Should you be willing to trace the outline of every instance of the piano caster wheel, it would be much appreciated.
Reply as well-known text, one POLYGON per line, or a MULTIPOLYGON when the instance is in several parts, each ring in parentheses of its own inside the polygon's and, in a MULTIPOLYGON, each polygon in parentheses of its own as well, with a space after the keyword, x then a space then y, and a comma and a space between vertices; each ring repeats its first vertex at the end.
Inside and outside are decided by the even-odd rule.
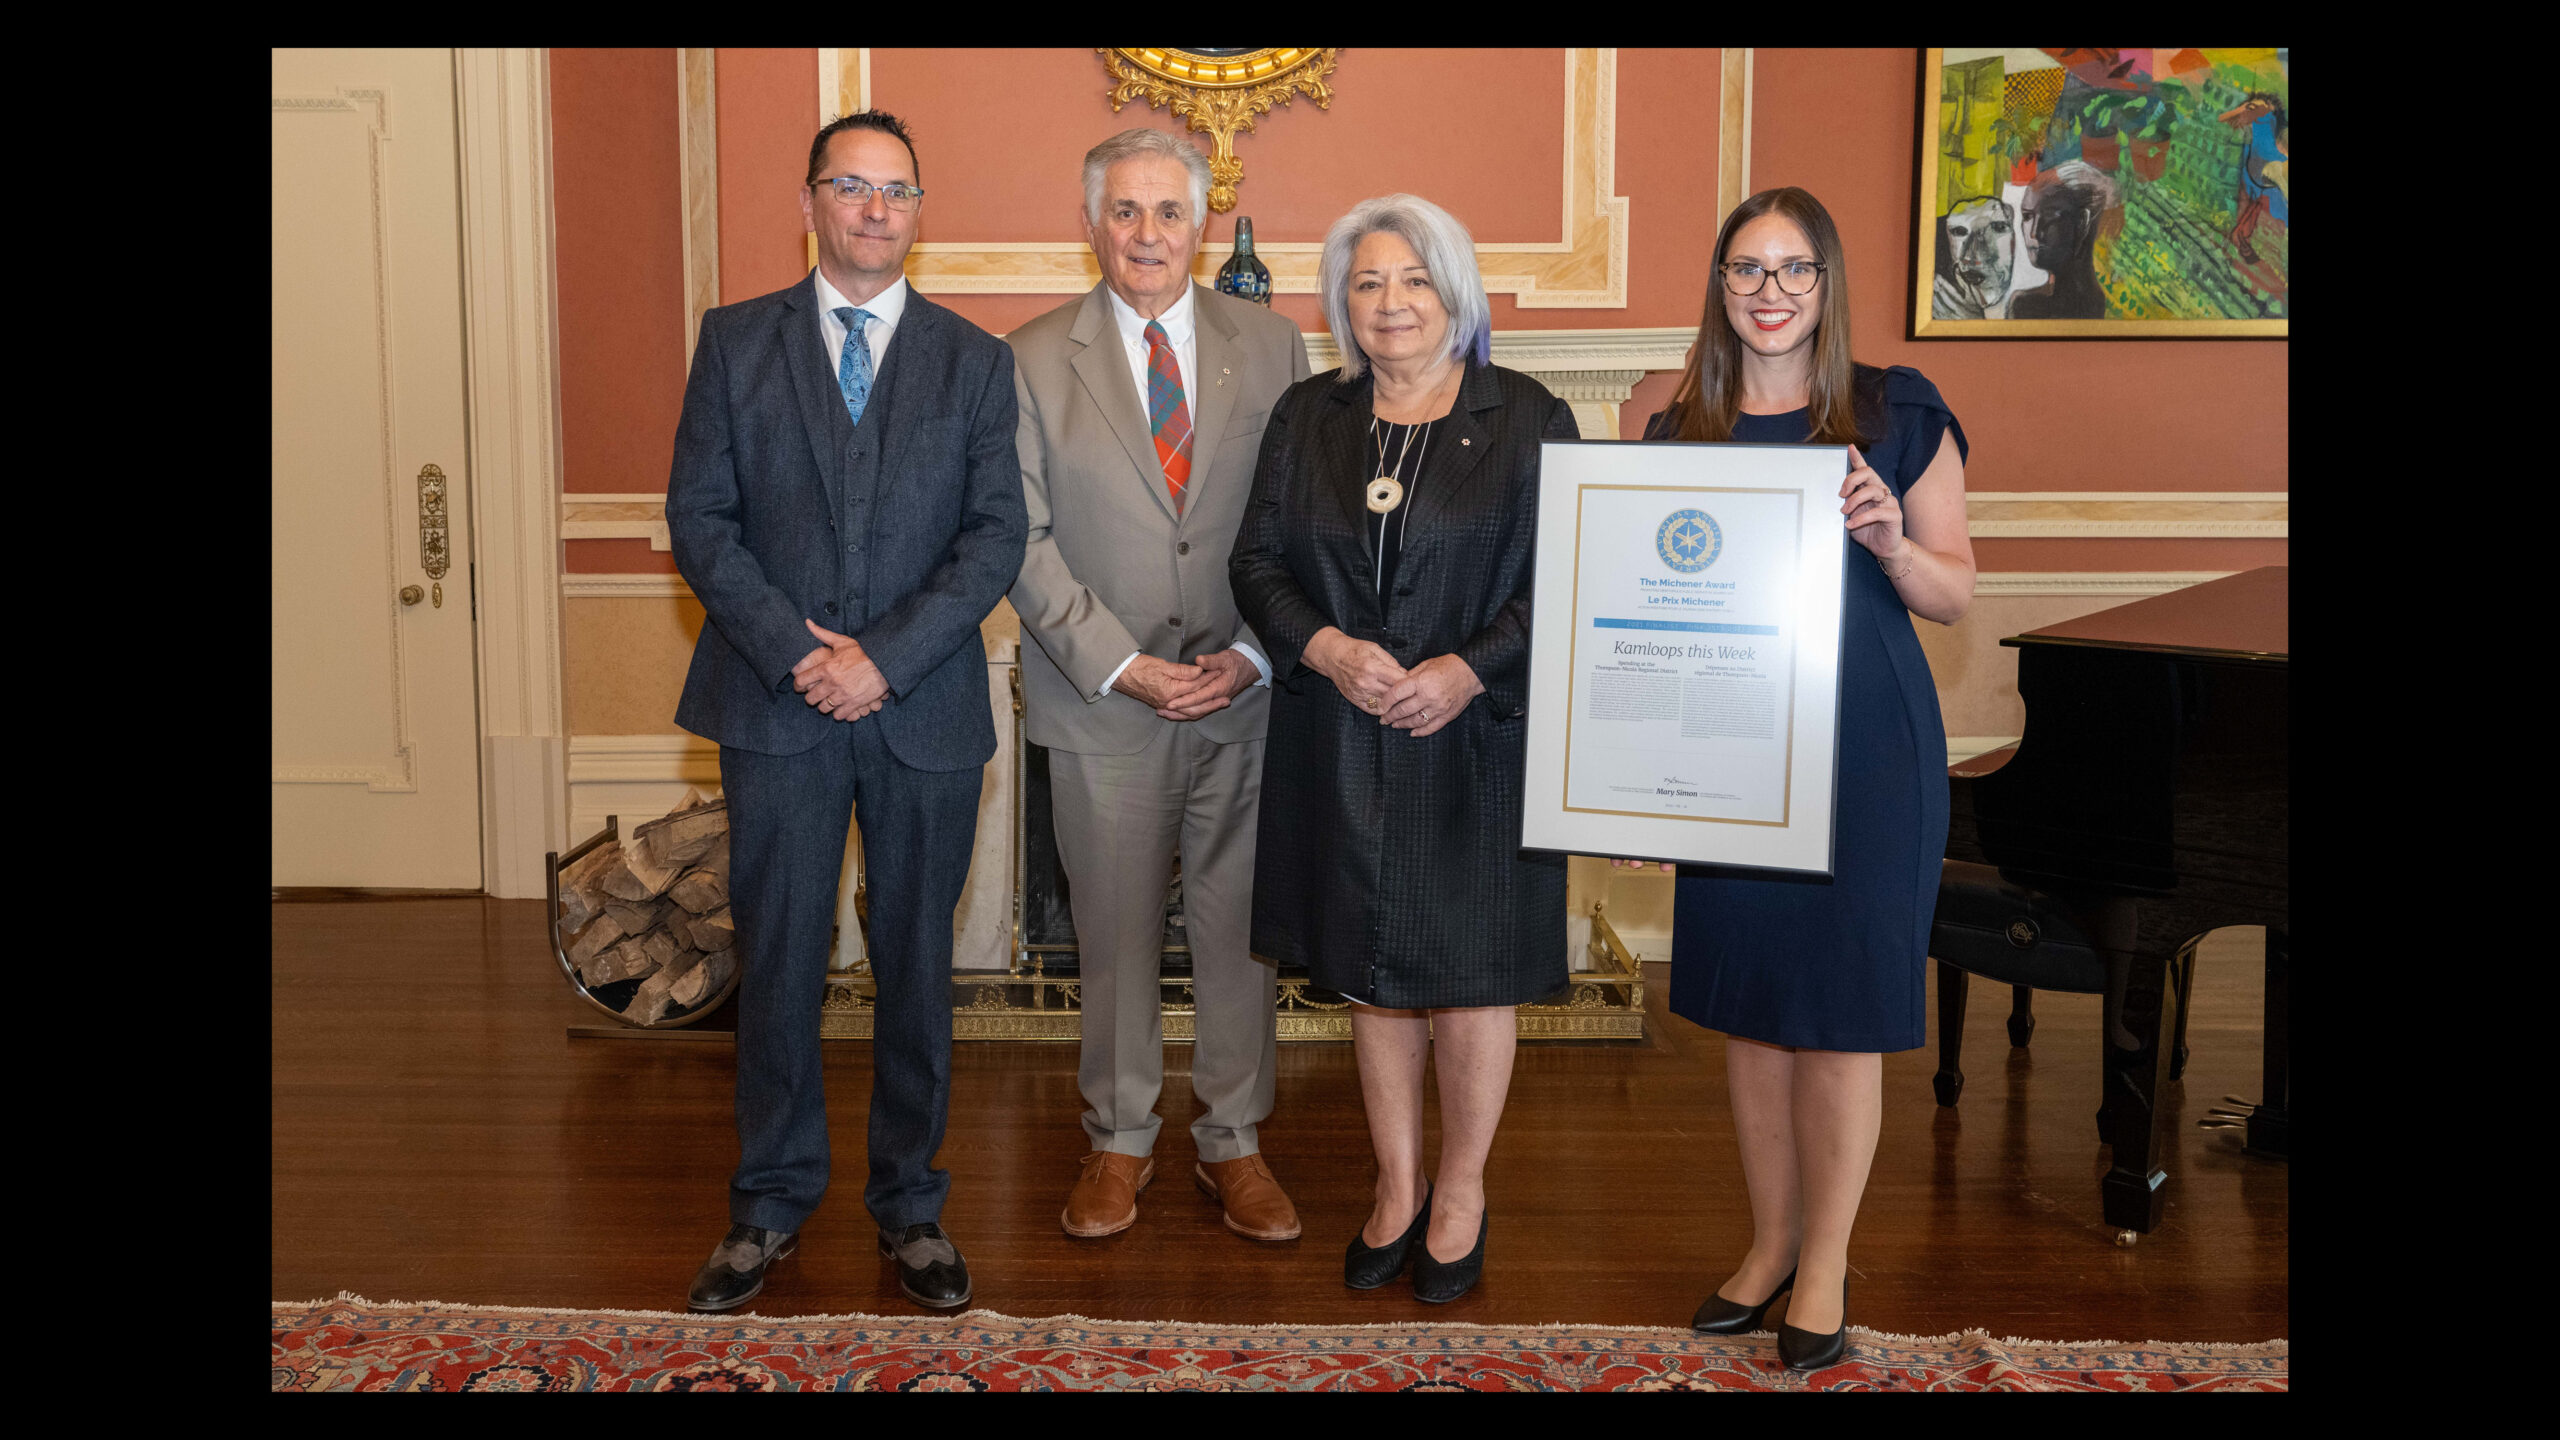
POLYGON ((2136 1232, 2128 1229, 2119 1231, 2115 1237, 2114 1244, 2120 1248, 2131 1248, 2136 1244, 2139 1237, 2136 1232))
POLYGON ((1964 1085, 1964 1075, 1960 1072, 1939 1071, 1933 1075, 1933 1086, 1939 1107, 1952 1108, 1956 1106, 1964 1085))

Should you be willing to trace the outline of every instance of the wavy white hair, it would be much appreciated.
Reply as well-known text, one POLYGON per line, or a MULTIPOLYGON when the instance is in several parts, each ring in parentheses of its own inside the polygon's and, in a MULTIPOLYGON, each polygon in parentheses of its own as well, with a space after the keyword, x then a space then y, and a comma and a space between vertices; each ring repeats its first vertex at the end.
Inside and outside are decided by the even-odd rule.
POLYGON ((1197 147, 1166 131, 1136 126, 1095 145, 1084 157, 1082 173, 1088 224, 1099 224, 1107 173, 1112 166, 1130 159, 1150 156, 1171 159, 1184 166, 1190 179, 1193 223, 1205 226, 1207 219, 1207 196, 1213 178, 1209 158, 1197 147))
POLYGON ((1367 358, 1354 339, 1346 295, 1353 259, 1361 240, 1373 233, 1388 232, 1402 238, 1422 261, 1449 315, 1448 354, 1454 359, 1472 354, 1479 364, 1490 364, 1490 309, 1468 229, 1453 216, 1432 202, 1410 194, 1391 194, 1362 201, 1329 229, 1319 263, 1322 310, 1342 356, 1341 382, 1357 380, 1367 369, 1367 358))

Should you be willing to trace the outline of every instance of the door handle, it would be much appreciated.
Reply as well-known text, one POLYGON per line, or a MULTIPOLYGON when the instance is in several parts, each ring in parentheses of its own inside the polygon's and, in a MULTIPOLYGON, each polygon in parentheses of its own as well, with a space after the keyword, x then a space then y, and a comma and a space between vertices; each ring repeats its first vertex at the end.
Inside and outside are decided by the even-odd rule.
POLYGON ((412 584, 401 588, 398 599, 405 606, 414 606, 425 598, 425 593, 420 586, 412 584))
MULTIPOLYGON (((433 604, 440 609, 442 602, 441 580, 449 568, 448 528, 446 494, 446 476, 439 466, 431 463, 424 466, 418 475, 421 554, 422 567, 433 583, 433 604)), ((403 590, 404 604, 416 604, 410 593, 417 588, 413 586, 403 590)))

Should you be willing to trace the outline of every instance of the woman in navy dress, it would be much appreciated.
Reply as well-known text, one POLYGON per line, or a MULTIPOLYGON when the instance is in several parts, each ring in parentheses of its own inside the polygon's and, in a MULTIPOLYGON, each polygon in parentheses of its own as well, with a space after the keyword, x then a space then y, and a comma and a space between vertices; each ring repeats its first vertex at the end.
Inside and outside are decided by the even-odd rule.
POLYGON ((1828 881, 1717 867, 1683 867, 1677 885, 1670 1008, 1725 1035, 1729 1088, 1753 1219, 1752 1247, 1692 1321, 1701 1334, 1755 1331, 1778 1294, 1792 1291, 1778 1346, 1788 1364, 1810 1371, 1844 1355, 1846 1250, 1878 1137, 1882 1054, 1923 1045, 1925 956, 1948 825, 1945 739, 1932 678, 1909 617, 1951 624, 1966 611, 1975 578, 1962 489, 1966 438, 1934 385, 1906 366, 1880 370, 1851 361, 1846 263, 1834 223, 1810 193, 1790 187, 1760 192, 1735 209, 1720 231, 1701 337, 1672 405, 1648 425, 1646 439, 1849 444, 1851 468, 1840 489, 1846 564, 1834 873, 1828 881))

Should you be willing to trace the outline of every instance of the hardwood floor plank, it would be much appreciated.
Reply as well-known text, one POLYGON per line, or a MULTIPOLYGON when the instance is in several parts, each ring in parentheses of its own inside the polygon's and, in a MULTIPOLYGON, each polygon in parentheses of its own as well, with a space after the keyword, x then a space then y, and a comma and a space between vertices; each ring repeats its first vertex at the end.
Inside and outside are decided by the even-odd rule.
MULTIPOLYGON (((374 1298, 671 1310, 726 1225, 726 1177, 735 1160, 729 1046, 565 1038, 593 1014, 567 994, 545 945, 540 903, 463 898, 272 906, 271 1299, 310 1299, 348 1289, 374 1298)), ((1485 1282, 1453 1306, 1423 1306, 1401 1285, 1363 1294, 1340 1285, 1340 1250, 1366 1214, 1372 1164, 1348 1045, 1285 1045, 1264 1151, 1301 1211, 1306 1237, 1275 1245, 1235 1238, 1191 1184, 1189 1046, 1169 1046, 1158 1173, 1132 1231, 1097 1241, 1068 1240, 1056 1220, 1083 1147, 1072 1045, 965 1043, 956 1047, 949 1137, 940 1160, 955 1176, 945 1224, 971 1260, 978 1306, 1019 1314, 1252 1323, 1386 1322, 1681 1324, 1743 1252, 1750 1227, 1723 1089, 1722 1039, 1663 1012, 1658 982, 1645 1043, 1524 1044, 1488 1175, 1492 1222, 1485 1282)), ((2166 1217, 2159 1231, 2121 1249, 2099 1213, 2097 998, 2040 994, 2032 1049, 2008 1048, 2006 990, 1977 985, 1966 1023, 1967 1089, 1956 1111, 1934 1105, 1932 1046, 1886 1059, 1883 1131, 1853 1251, 1852 1324, 1913 1335, 1969 1328, 2044 1339, 2264 1340, 2289 1333, 2288 1166, 2241 1154, 2236 1132, 2199 1132, 2192 1122, 2223 1095, 2257 1092, 2261 938, 2254 930, 2209 939, 2198 963, 2187 1078, 2172 1090, 2166 1217)), ((756 1313, 907 1312, 860 1207, 869 1046, 836 1041, 825 1060, 836 1182, 794 1257, 775 1267, 756 1313)))

